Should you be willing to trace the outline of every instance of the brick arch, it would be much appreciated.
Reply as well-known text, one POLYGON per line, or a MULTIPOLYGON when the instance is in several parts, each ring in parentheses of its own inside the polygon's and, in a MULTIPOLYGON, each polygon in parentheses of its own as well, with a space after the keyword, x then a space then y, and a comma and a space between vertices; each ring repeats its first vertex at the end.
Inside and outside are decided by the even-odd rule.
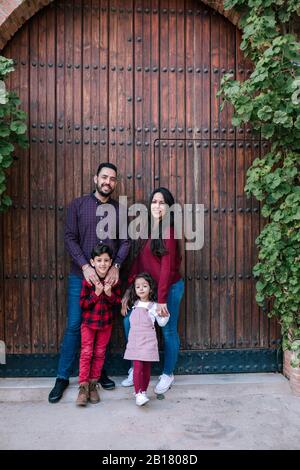
MULTIPOLYGON (((7 0, 0 5, 0 50, 3 49, 6 44, 14 35, 22 25, 41 9, 54 1, 52 0, 7 0)), ((236 26, 238 25, 240 17, 238 13, 233 10, 227 11, 224 10, 223 0, 200 0, 205 4, 212 8, 223 16, 227 18, 236 26)))

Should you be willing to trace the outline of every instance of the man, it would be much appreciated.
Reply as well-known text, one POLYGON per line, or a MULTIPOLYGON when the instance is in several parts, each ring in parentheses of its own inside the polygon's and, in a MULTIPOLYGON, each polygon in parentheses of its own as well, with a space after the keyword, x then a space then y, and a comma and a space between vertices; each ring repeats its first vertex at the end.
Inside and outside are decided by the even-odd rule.
MULTIPOLYGON (((117 167, 110 163, 101 163, 94 178, 96 189, 91 194, 74 199, 68 207, 65 230, 65 243, 72 260, 71 267, 71 272, 68 279, 68 320, 61 348, 56 382, 48 397, 50 403, 58 403, 69 383, 69 378, 72 372, 75 359, 79 348, 81 319, 80 295, 83 276, 90 284, 95 284, 98 279, 95 269, 89 263, 92 250, 98 243, 105 243, 113 250, 113 262, 105 280, 115 286, 119 279, 119 271, 128 254, 130 247, 130 242, 128 238, 119 238, 118 234, 120 227, 118 227, 119 215, 119 203, 110 197, 117 185, 117 167), (97 210, 101 204, 110 204, 115 208, 116 220, 111 222, 116 224, 116 237, 107 238, 105 234, 101 240, 101 229, 98 238, 96 229, 98 224, 102 219, 106 218, 106 214, 96 215, 97 210)), ((104 369, 99 380, 104 389, 115 389, 115 383, 108 378, 104 369)))

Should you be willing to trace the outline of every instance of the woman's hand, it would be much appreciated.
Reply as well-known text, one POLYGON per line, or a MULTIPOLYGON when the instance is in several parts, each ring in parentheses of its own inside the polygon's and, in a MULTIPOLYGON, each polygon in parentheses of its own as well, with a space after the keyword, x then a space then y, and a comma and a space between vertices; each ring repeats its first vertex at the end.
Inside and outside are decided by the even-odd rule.
POLYGON ((126 316, 128 308, 129 292, 131 290, 127 289, 122 299, 122 303, 121 312, 122 316, 126 316))
POLYGON ((170 315, 167 307, 167 306, 166 302, 165 304, 157 304, 157 311, 158 315, 162 317, 166 317, 170 315))

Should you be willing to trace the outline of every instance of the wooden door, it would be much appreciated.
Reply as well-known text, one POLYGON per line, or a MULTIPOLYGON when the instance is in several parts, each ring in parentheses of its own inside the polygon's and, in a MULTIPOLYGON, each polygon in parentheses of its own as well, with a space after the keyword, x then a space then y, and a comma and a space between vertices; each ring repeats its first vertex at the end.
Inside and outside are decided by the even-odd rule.
MULTIPOLYGON (((120 180, 117 195, 128 195, 128 203, 147 200, 152 189, 160 185, 168 186, 180 203, 203 203, 205 208, 205 244, 201 251, 184 252, 183 273, 187 287, 180 316, 181 357, 178 371, 198 372, 278 370, 276 348, 280 329, 256 306, 254 282, 251 271, 256 259, 255 240, 263 224, 258 203, 244 196, 245 174, 253 159, 264 151, 263 143, 253 137, 250 128, 234 129, 231 124, 231 110, 220 111, 221 100, 216 95, 223 73, 231 71, 240 79, 251 73, 251 68, 239 51, 240 33, 229 21, 197 0, 70 0, 53 2, 28 21, 1 53, 16 60, 16 70, 10 77, 9 86, 21 96, 23 108, 28 112, 30 150, 17 153, 15 164, 9 172, 8 189, 13 199, 13 206, 1 219, 1 301, 0 338, 5 339, 8 352, 15 361, 10 369, 15 374, 55 375, 54 363, 65 325, 66 311, 66 281, 69 269, 69 258, 64 248, 63 233, 66 207, 71 200, 93 189, 92 178, 99 162, 109 161, 118 165, 120 180), (38 360, 44 357, 43 368, 38 360)), ((121 321, 117 320, 113 336, 112 351, 122 353, 124 342, 121 321)))

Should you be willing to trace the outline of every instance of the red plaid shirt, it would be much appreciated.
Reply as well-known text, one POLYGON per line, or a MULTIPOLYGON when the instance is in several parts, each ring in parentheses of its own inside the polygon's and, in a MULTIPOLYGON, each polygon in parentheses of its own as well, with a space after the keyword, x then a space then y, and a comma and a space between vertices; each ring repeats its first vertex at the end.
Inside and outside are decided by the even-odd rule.
POLYGON ((80 304, 82 311, 82 323, 84 323, 92 329, 101 329, 111 324, 113 320, 113 314, 116 310, 116 307, 121 304, 121 291, 119 282, 114 286, 112 287, 111 296, 107 296, 104 291, 98 296, 96 294, 94 285, 90 286, 84 278, 82 284, 82 288, 80 296, 80 304))

